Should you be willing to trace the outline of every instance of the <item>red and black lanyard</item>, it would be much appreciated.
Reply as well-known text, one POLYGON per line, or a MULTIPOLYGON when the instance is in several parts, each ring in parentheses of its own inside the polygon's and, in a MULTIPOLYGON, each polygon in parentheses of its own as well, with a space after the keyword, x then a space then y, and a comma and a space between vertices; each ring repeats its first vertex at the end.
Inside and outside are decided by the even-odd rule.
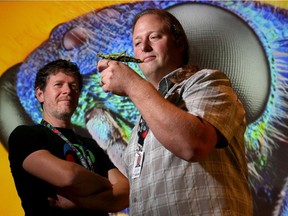
MULTIPOLYGON (((83 151, 83 156, 81 153, 64 135, 57 129, 53 127, 53 126, 43 119, 41 121, 41 125, 42 125, 49 129, 56 134, 62 139, 69 145, 73 152, 75 152, 77 156, 80 161, 81 164, 87 169, 93 171, 93 165, 90 157, 89 154, 88 150, 86 149, 84 145, 82 145, 85 151, 83 151)), ((79 143, 80 145, 81 143, 82 142, 78 139, 76 133, 75 135, 79 143)))

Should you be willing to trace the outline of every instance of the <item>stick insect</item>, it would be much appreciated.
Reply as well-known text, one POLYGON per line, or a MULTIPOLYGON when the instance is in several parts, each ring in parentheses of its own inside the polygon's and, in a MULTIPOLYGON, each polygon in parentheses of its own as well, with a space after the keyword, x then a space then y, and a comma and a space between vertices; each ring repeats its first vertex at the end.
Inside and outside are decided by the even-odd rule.
POLYGON ((115 61, 126 62, 142 63, 143 61, 139 59, 137 59, 131 56, 127 55, 125 51, 124 52, 118 53, 108 54, 106 55, 99 53, 96 55, 104 59, 117 60, 115 61))

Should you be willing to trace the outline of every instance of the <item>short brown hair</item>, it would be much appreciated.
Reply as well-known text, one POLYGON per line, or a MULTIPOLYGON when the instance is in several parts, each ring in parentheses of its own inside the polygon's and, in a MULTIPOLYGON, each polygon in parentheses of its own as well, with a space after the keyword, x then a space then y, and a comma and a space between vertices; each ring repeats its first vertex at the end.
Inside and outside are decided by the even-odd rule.
POLYGON ((68 75, 74 76, 77 77, 79 86, 78 86, 80 91, 81 90, 83 85, 83 78, 81 74, 78 66, 73 62, 67 60, 59 59, 58 59, 47 64, 40 69, 36 75, 34 86, 35 90, 37 88, 44 90, 46 86, 47 82, 47 80, 51 74, 57 74, 58 72, 62 72, 68 75))

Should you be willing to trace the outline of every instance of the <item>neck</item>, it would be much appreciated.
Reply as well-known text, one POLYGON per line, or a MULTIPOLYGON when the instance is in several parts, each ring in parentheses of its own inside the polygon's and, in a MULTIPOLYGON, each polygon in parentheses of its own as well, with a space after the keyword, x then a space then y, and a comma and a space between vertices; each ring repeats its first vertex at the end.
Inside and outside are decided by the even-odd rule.
POLYGON ((48 118, 44 116, 43 115, 43 119, 53 126, 53 127, 64 128, 72 128, 72 123, 71 125, 70 117, 68 120, 64 119, 64 120, 62 119, 48 118))

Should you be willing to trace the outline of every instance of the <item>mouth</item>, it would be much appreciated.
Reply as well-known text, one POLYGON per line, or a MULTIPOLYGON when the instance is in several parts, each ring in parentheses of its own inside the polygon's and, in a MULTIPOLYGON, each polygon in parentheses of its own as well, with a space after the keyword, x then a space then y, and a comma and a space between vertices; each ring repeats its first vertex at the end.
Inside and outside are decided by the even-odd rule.
POLYGON ((73 104, 73 100, 68 98, 63 98, 59 100, 59 102, 69 104, 73 104))
POLYGON ((145 63, 148 62, 152 61, 157 57, 155 56, 146 56, 148 57, 144 57, 142 61, 145 63))
POLYGON ((72 104, 72 102, 68 100, 62 100, 58 102, 61 102, 59 103, 64 105, 67 106, 71 106, 72 104))

